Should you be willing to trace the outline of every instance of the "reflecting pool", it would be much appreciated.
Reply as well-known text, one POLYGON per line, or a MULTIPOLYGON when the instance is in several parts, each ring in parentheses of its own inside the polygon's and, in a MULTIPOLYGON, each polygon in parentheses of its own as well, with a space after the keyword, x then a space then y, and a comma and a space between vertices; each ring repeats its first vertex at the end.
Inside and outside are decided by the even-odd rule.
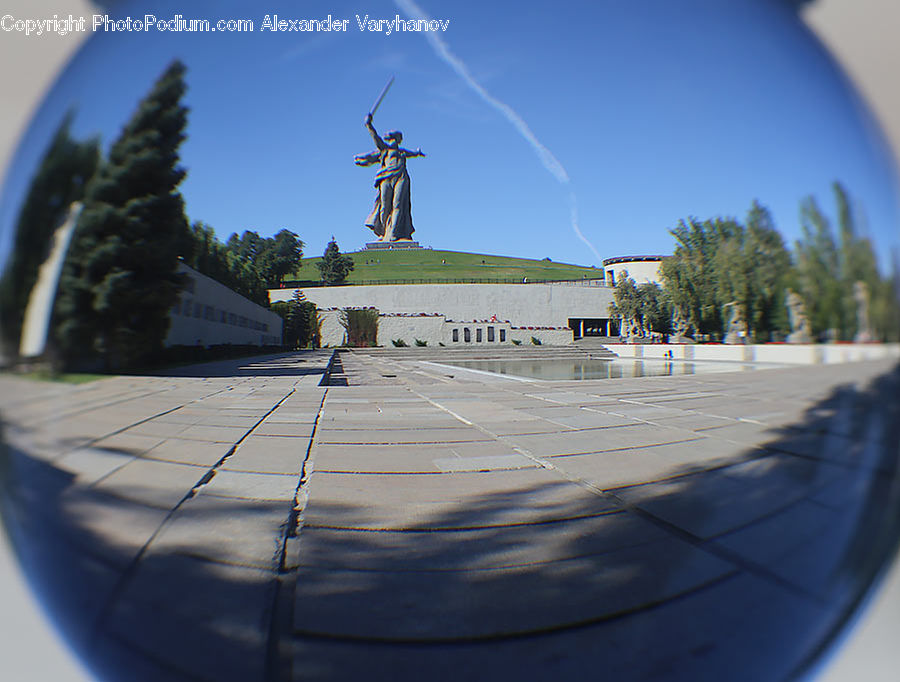
POLYGON ((696 362, 657 360, 638 360, 622 359, 610 360, 536 359, 504 360, 475 360, 459 361, 445 364, 464 369, 538 380, 587 380, 687 375, 745 371, 780 368, 784 365, 768 363, 696 362))

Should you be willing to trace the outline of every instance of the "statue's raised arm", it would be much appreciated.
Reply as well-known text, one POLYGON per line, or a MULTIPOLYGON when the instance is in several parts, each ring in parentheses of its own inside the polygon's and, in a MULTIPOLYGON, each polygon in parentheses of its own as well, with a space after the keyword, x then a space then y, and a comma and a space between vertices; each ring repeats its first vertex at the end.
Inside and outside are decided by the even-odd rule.
POLYGON ((369 132, 378 150, 382 151, 388 148, 387 144, 376 131, 372 122, 373 118, 372 113, 367 113, 365 120, 365 126, 369 132))

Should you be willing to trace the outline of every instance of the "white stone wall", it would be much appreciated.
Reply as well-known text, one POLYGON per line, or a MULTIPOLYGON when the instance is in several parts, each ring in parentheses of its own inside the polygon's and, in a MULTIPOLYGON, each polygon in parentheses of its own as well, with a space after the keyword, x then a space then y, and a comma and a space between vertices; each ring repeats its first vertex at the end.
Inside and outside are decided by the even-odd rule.
MULTIPOLYGON (((444 315, 447 319, 462 320, 484 320, 494 318, 510 322, 514 326, 567 327, 569 318, 609 318, 608 306, 613 300, 611 289, 604 286, 557 283, 553 284, 434 284, 380 285, 301 288, 301 292, 320 309, 352 307, 374 307, 384 313, 431 313, 444 315)), ((272 302, 289 300, 296 289, 271 289, 269 295, 272 302)))
POLYGON ((628 277, 634 280, 637 285, 645 283, 656 283, 661 285, 660 268, 662 260, 655 260, 653 261, 634 261, 619 262, 611 264, 605 267, 606 281, 608 283, 612 282, 617 283, 622 279, 628 277))
POLYGON ((510 331, 510 339, 518 341, 523 345, 533 345, 533 339, 540 341, 540 345, 551 346, 559 346, 572 344, 574 339, 573 330, 566 328, 555 328, 551 329, 543 328, 530 329, 526 328, 512 328, 510 331))
MULTIPOLYGON (((411 347, 415 346, 416 339, 426 342, 429 347, 443 345, 449 347, 474 347, 500 345, 512 345, 515 339, 523 345, 532 345, 532 336, 540 341, 541 345, 556 346, 571 344, 573 340, 573 331, 567 328, 514 328, 509 323, 487 320, 465 321, 447 320, 444 315, 424 314, 381 314, 378 320, 377 345, 390 348, 395 340, 401 340, 411 347)), ((340 323, 340 309, 319 310, 322 346, 341 346, 345 341, 345 331, 340 323)))
POLYGON ((282 340, 282 320, 276 313, 256 304, 212 279, 181 263, 178 270, 188 277, 188 285, 183 291, 170 313, 170 326, 164 345, 190 345, 207 346, 223 344, 246 345, 280 345, 282 340))
POLYGON ((413 316, 381 315, 379 319, 378 344, 387 347, 392 346, 392 340, 402 340, 409 346, 414 346, 416 339, 427 342, 428 346, 435 346, 444 341, 446 346, 445 331, 446 322, 444 316, 413 316))

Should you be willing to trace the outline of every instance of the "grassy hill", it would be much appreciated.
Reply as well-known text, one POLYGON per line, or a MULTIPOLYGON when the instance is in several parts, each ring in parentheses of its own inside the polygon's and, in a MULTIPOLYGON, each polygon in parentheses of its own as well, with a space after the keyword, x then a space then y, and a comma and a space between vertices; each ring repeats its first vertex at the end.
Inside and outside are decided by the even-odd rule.
MULTIPOLYGON (((355 268, 348 278, 347 284, 407 283, 491 281, 510 282, 522 282, 525 277, 530 281, 549 281, 594 279, 603 278, 603 269, 538 260, 459 252, 424 249, 409 250, 361 251, 347 253, 354 260, 355 268)), ((300 269, 286 279, 286 285, 293 280, 303 284, 320 281, 320 273, 315 264, 322 259, 318 257, 304 258, 300 269)))

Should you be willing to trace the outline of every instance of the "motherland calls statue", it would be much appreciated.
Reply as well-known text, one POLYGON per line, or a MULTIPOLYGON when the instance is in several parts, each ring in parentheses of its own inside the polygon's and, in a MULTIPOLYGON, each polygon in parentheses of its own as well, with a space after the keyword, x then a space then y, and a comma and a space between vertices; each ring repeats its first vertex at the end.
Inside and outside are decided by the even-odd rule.
POLYGON ((376 197, 373 209, 366 221, 366 225, 378 236, 378 241, 389 242, 400 240, 410 240, 414 231, 411 213, 410 180, 406 167, 406 159, 426 155, 419 149, 413 151, 401 148, 402 135, 399 131, 393 130, 386 133, 383 138, 379 135, 373 125, 373 116, 393 81, 393 77, 382 92, 375 104, 365 118, 365 125, 376 146, 376 150, 365 154, 355 156, 354 162, 360 166, 369 166, 379 162, 380 169, 375 178, 376 197))
POLYGON ((860 343, 866 343, 874 341, 875 337, 871 327, 869 314, 870 298, 869 289, 865 282, 861 281, 857 281, 854 285, 854 296, 857 306, 857 332, 853 342, 860 343))
POLYGON ((800 295, 790 289, 788 291, 786 303, 788 309, 791 332, 787 338, 787 343, 796 344, 807 344, 812 343, 812 338, 810 326, 805 309, 805 305, 800 295))

